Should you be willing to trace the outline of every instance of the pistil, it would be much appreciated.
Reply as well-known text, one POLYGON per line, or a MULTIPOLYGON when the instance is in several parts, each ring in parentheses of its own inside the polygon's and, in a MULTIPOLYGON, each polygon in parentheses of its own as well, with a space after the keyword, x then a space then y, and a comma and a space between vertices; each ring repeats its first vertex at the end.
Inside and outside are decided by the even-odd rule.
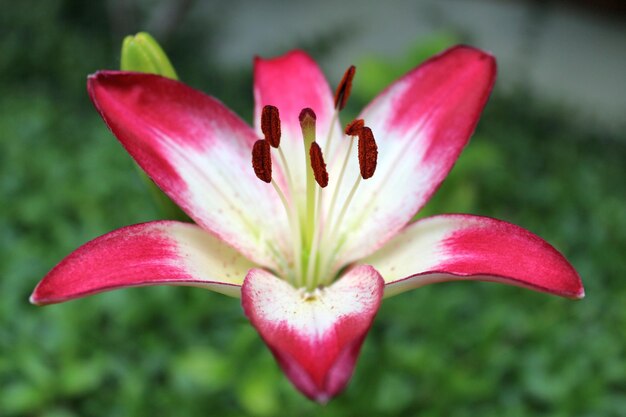
MULTIPOLYGON (((304 226, 304 249, 305 265, 308 264, 308 260, 311 242, 313 237, 315 208, 315 180, 313 170, 308 161, 308 156, 306 152, 304 154, 304 160, 306 172, 306 212, 303 220, 304 226)), ((309 108, 306 108, 301 111, 299 117, 304 143, 304 150, 309 149, 315 140, 316 134, 316 116, 313 110, 309 108)))

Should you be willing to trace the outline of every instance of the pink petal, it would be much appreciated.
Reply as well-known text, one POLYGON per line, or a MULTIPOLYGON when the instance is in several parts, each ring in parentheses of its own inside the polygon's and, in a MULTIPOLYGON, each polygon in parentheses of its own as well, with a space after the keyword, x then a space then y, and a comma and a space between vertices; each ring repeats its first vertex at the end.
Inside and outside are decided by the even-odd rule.
MULTIPOLYGON (((271 253, 288 253, 290 249, 288 222, 279 199, 272 187, 256 178, 251 165, 251 152, 256 136, 253 130, 218 101, 177 81, 153 75, 112 71, 103 71, 89 77, 88 88, 90 96, 104 120, 129 153, 157 184, 170 197, 201 226, 218 236, 256 262, 277 269, 277 260, 271 253), (268 241, 277 246, 269 249, 268 241)), ((281 176, 280 169, 275 169, 275 175, 281 176)))
MULTIPOLYGON (((301 110, 308 107, 315 111, 317 122, 317 141, 324 151, 334 111, 333 95, 327 81, 320 69, 312 58, 302 51, 296 50, 276 58, 270 59, 256 58, 254 62, 254 72, 255 124, 258 135, 261 131, 260 126, 261 111, 265 105, 272 105, 278 107, 282 128, 282 140, 280 146, 284 152, 294 179, 296 193, 304 192, 306 171, 303 161, 309 150, 304 149, 302 134, 298 116, 301 110)), ((335 136, 330 153, 335 154, 335 149, 340 143, 339 139, 335 136)), ((336 120, 333 135, 337 136, 341 134, 341 130, 336 120)))
POLYGON ((110 290, 128 287, 154 285, 177 285, 196 286, 233 296, 239 296, 241 283, 247 271, 254 265, 233 249, 195 225, 173 221, 155 221, 121 228, 93 240, 80 247, 52 269, 36 287, 30 299, 33 304, 51 304, 110 290))
POLYGON ((242 305, 245 313, 268 346, 286 375, 301 392, 313 400, 324 403, 344 389, 352 374, 361 346, 379 307, 384 287, 383 280, 373 267, 362 265, 352 269, 332 285, 321 290, 309 298, 286 282, 263 270, 254 269, 249 272, 242 287, 242 305))
POLYGON ((584 290, 579 275, 565 258, 554 248, 541 238, 518 226, 506 222, 485 217, 458 214, 434 216, 413 223, 376 253, 364 260, 378 269, 386 282, 385 297, 435 282, 462 280, 475 280, 499 282, 570 298, 584 298, 584 290))
MULTIPOLYGON (((373 252, 401 230, 432 195, 449 172, 476 127, 482 110, 486 103, 495 80, 496 66, 494 58, 485 52, 466 46, 457 46, 435 56, 407 74, 384 91, 359 115, 372 130, 378 143, 378 166, 373 178, 362 182, 350 208, 350 214, 340 230, 345 243, 339 256, 341 265, 353 261, 373 252)), ((353 158, 350 168, 351 176, 356 179, 358 173, 358 162, 353 158)), ((350 187, 344 187, 343 194, 347 194, 350 187)))

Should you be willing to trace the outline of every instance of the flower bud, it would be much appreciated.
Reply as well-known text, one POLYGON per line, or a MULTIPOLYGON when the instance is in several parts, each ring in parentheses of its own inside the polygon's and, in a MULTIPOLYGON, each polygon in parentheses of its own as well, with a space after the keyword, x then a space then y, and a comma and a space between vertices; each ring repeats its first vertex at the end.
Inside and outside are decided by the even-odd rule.
POLYGON ((132 71, 148 73, 160 75, 172 79, 178 79, 177 75, 169 59, 161 47, 152 36, 145 32, 140 32, 134 36, 130 35, 125 38, 123 42, 121 54, 121 69, 125 71, 132 71))

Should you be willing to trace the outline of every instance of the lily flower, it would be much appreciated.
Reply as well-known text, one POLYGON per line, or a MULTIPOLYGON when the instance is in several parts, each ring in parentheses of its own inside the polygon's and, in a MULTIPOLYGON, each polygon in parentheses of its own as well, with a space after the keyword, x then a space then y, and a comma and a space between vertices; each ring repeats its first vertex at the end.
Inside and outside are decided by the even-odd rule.
POLYGON ((448 174, 473 132, 494 84, 497 68, 493 56, 472 47, 457 46, 431 58, 385 89, 343 130, 337 117, 349 96, 355 68, 349 68, 334 95, 316 63, 304 52, 294 51, 273 59, 254 59, 255 128, 248 125, 216 99, 172 79, 155 75, 118 71, 99 71, 88 78, 88 93, 109 128, 142 169, 196 224, 173 221, 156 221, 120 228, 83 245, 53 268, 35 288, 30 301, 35 304, 51 304, 114 289, 150 285, 182 285, 198 287, 241 298, 242 309, 294 386, 310 399, 324 403, 344 389, 351 376, 362 345, 383 298, 436 282, 474 280, 499 282, 575 299, 585 296, 578 274, 559 252, 542 239, 518 226, 490 218, 463 214, 443 215, 411 221, 448 174))

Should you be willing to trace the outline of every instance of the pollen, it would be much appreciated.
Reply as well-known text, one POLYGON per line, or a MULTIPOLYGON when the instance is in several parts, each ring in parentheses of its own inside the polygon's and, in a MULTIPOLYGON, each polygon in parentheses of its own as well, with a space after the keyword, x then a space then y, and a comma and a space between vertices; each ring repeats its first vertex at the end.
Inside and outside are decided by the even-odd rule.
POLYGON ((312 142, 309 153, 312 170, 316 181, 320 187, 324 188, 328 185, 329 177, 321 148, 316 142, 312 142))
POLYGON ((270 149, 270 143, 266 140, 261 139, 256 141, 252 150, 252 165, 255 173, 258 178, 266 183, 270 183, 272 179, 272 165, 270 149))
POLYGON ((344 131, 346 135, 353 136, 354 136, 358 135, 363 128, 364 126, 364 120, 362 119, 355 119, 347 125, 344 131))
POLYGON ((279 147, 281 136, 281 125, 278 108, 271 105, 265 105, 262 111, 261 120, 261 129, 264 136, 271 146, 275 148, 279 147))
POLYGON ((360 168, 360 172, 363 179, 371 178, 374 174, 377 164, 378 148, 372 132, 369 127, 363 127, 358 134, 358 156, 360 168))
POLYGON ((341 111, 345 106, 350 95, 352 87, 352 82, 355 74, 356 68, 353 64, 346 71, 335 92, 334 103, 337 110, 341 111))

